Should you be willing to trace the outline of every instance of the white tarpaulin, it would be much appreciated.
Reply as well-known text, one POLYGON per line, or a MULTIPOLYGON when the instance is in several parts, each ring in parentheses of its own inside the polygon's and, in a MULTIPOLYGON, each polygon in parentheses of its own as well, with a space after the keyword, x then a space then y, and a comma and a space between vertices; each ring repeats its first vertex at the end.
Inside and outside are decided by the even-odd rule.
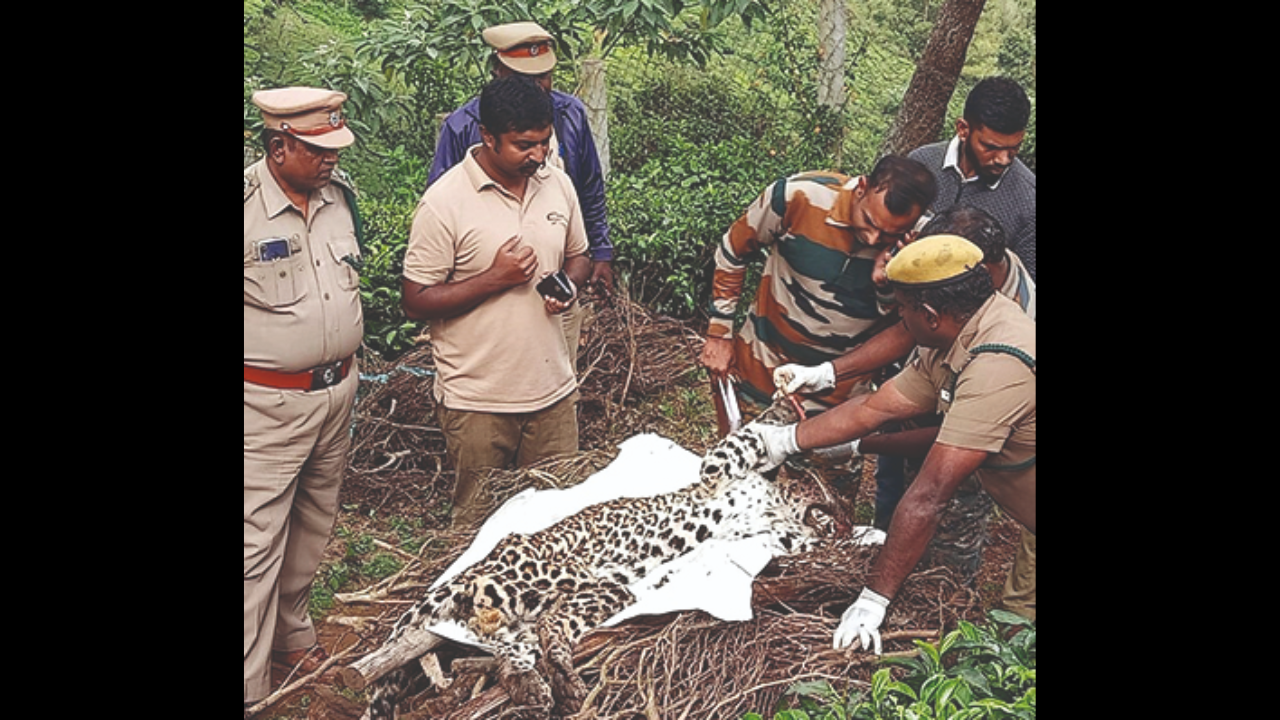
MULTIPOLYGON (((513 534, 529 535, 548 527, 592 505, 627 497, 649 497, 677 491, 698 482, 701 457, 658 435, 648 434, 634 436, 620 445, 620 454, 610 465, 575 487, 559 490, 528 490, 507 501, 482 527, 471 546, 433 585, 432 591, 485 558, 504 537, 513 534)), ((733 541, 712 539, 685 556, 662 565, 652 573, 629 587, 637 602, 605 623, 608 627, 639 615, 658 615, 679 611, 702 610, 721 620, 731 622, 752 620, 751 604, 754 579, 775 556, 777 544, 767 535, 733 541)), ((457 623, 428 628, 440 636, 484 648, 457 623)), ((853 533, 863 545, 882 544, 885 535, 876 529, 859 527, 853 533)))

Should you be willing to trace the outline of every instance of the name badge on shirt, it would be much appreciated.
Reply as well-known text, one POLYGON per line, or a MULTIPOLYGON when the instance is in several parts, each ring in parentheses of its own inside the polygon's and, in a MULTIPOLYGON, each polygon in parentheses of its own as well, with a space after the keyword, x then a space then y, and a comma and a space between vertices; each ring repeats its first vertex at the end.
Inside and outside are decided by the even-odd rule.
POLYGON ((956 385, 958 381, 958 376, 953 373, 948 373, 948 380, 939 390, 939 404, 937 412, 946 414, 949 411, 954 399, 956 385))

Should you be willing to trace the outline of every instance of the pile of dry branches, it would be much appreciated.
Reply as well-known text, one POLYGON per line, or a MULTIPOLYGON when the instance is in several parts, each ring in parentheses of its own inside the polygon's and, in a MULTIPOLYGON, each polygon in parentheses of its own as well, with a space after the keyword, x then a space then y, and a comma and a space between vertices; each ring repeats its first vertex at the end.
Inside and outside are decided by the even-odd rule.
MULTIPOLYGON (((391 363, 373 357, 362 363, 360 392, 355 413, 355 435, 343 503, 360 503, 368 510, 411 507, 421 512, 451 494, 453 476, 447 465, 432 392, 436 373, 430 342, 391 363)), ((578 362, 580 385, 580 445, 585 449, 611 448, 619 440, 650 429, 644 419, 626 411, 637 402, 687 381, 696 370, 702 339, 677 320, 656 315, 619 294, 592 307, 592 318, 585 324, 578 362)))
MULTIPOLYGON (((757 582, 755 592, 756 619, 745 623, 725 623, 700 613, 688 613, 646 624, 642 621, 588 637, 579 651, 578 668, 593 692, 578 719, 639 717, 655 720, 740 718, 746 712, 770 713, 795 683, 824 680, 840 691, 868 681, 877 666, 874 657, 862 652, 843 652, 832 649, 832 640, 841 614, 856 599, 876 551, 845 544, 806 555, 777 560, 757 582)), ((958 618, 975 619, 978 596, 958 586, 945 568, 912 576, 885 627, 886 652, 909 649, 914 639, 935 638, 958 618)))
POLYGON ((680 321, 654 314, 623 296, 614 296, 608 303, 595 306, 595 318, 585 325, 578 363, 581 391, 580 418, 583 448, 600 447, 649 429, 644 426, 644 419, 626 411, 641 398, 650 397, 688 381, 698 368, 697 362, 704 340, 680 321))
MULTIPOLYGON (((746 711, 770 712, 794 682, 828 679, 838 690, 868 680, 874 668, 868 654, 835 652, 830 643, 840 615, 861 589, 876 550, 841 543, 819 552, 777 560, 756 582, 754 622, 725 624, 701 613, 640 619, 589 635, 579 647, 575 663, 591 691, 578 720, 637 718, 670 720, 739 718, 746 711)), ((654 429, 635 407, 645 398, 691 382, 703 340, 681 322, 657 316, 624 298, 600 305, 584 331, 579 357, 582 453, 518 471, 492 471, 485 500, 492 510, 523 488, 565 487, 580 482, 612 462, 618 441, 654 429)), ((453 477, 447 466, 432 393, 435 371, 429 343, 393 363, 365 362, 344 503, 359 502, 363 509, 425 514, 450 496, 453 477)), ((343 604, 329 622, 353 628, 362 640, 355 656, 378 649, 397 618, 470 544, 472 533, 436 529, 418 557, 406 556, 404 570, 372 587, 338 597, 343 604)), ((960 618, 977 619, 979 596, 958 584, 946 569, 914 574, 896 602, 886 624, 886 651, 910 649, 912 638, 933 637, 960 618)), ((496 718, 509 711, 502 689, 471 671, 458 671, 449 693, 425 692, 410 717, 446 717, 454 720, 496 718)), ((364 707, 325 690, 311 712, 312 718, 357 718, 364 707)), ((464 665, 441 653, 447 674, 464 665)))
MULTIPOLYGON (((794 683, 825 679, 840 691, 868 681, 876 666, 872 655, 833 651, 831 641, 840 616, 861 589, 878 549, 839 542, 814 553, 782 558, 771 564, 757 581, 754 600, 756 619, 745 623, 724 623, 699 612, 636 620, 588 635, 577 651, 575 665, 591 690, 587 702, 573 720, 630 719, 738 718, 747 711, 772 711, 794 683)), ((981 610, 977 594, 959 584, 949 570, 940 568, 912 575, 886 621, 886 652, 910 650, 914 639, 934 638, 961 619, 977 620, 981 610)), ((400 574, 362 592, 338 597, 349 607, 364 606, 386 608, 380 618, 368 619, 362 631, 370 651, 377 648, 400 612, 423 592, 470 543, 471 533, 442 534, 433 545, 450 548, 443 554, 428 553, 411 561, 400 574)), ((416 701, 410 718, 445 717, 455 720, 495 719, 512 709, 494 679, 450 668, 451 655, 443 653, 446 671, 456 682, 448 693, 426 692, 416 701)), ((517 471, 494 471, 490 478, 495 493, 486 500, 494 507, 522 488, 566 487, 582 481, 612 461, 612 452, 595 451, 517 471)), ((333 707, 318 709, 313 717, 347 718, 336 700, 333 707)))

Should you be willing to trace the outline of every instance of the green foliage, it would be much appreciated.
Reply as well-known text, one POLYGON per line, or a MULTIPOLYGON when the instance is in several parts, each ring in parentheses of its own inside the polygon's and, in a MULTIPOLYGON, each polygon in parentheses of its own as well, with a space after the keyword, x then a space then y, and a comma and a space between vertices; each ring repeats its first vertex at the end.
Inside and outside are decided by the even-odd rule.
MULTIPOLYGON (((917 641, 918 653, 909 658, 886 658, 885 667, 874 674, 869 692, 847 698, 826 682, 796 684, 787 695, 800 707, 779 711, 773 720, 1033 720, 1036 715, 1036 628, 1031 622, 1007 612, 993 611, 989 616, 990 623, 982 628, 964 621, 938 645, 917 641), (892 666, 901 668, 896 679, 892 666)), ((764 720, 760 715, 750 712, 742 720, 764 720)))
MULTIPOLYGON (((481 29, 494 23, 535 18, 557 36, 562 63, 555 76, 559 89, 574 91, 574 59, 589 55, 607 57, 612 167, 606 194, 619 271, 637 299, 655 310, 680 317, 697 317, 708 304, 714 245, 753 199, 777 178, 807 170, 832 169, 856 175, 867 171, 899 106, 937 15, 937 0, 850 0, 848 102, 838 113, 817 105, 815 4, 765 0, 244 0, 244 127, 247 149, 254 144, 261 120, 248 99, 256 89, 301 84, 329 86, 349 94, 348 115, 359 141, 342 155, 342 165, 355 179, 368 232, 362 283, 368 346, 387 355, 408 349, 417 329, 399 310, 401 265, 412 212, 425 187, 440 117, 475 95, 489 75, 481 29)), ((1035 0, 990 0, 950 109, 945 134, 949 134, 967 93, 981 77, 999 72, 1021 80, 1035 100, 1035 0)), ((1035 168, 1034 114, 1022 157, 1035 168)))
MULTIPOLYGON (((405 564, 400 556, 381 549, 375 541, 375 535, 340 525, 335 531, 336 538, 345 544, 343 557, 321 566, 312 589, 310 612, 314 619, 321 619, 333 609, 336 593, 349 592, 375 584, 400 572, 405 564)), ((397 539, 400 551, 415 555, 423 546, 423 520, 393 517, 388 519, 389 528, 397 539)), ((378 533, 383 538, 387 533, 378 533)))
POLYGON ((616 174, 608 189, 610 220, 620 257, 617 264, 634 298, 657 311, 679 317, 692 317, 707 301, 715 249, 720 238, 752 199, 787 171, 780 162, 760 162, 758 146, 748 138, 696 144, 677 136, 665 140, 671 154, 652 158, 631 175, 616 174))

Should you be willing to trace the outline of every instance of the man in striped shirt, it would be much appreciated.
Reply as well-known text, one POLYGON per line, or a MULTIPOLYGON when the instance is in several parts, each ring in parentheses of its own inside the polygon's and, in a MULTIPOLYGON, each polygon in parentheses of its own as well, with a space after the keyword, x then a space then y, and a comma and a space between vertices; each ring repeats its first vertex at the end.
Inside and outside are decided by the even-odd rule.
MULTIPOLYGON (((881 160, 870 175, 855 178, 828 172, 809 172, 785 178, 771 185, 727 231, 716 253, 710 327, 701 362, 716 379, 734 379, 741 398, 755 405, 767 405, 774 391, 773 370, 784 364, 816 365, 836 358, 872 340, 884 365, 905 356, 915 344, 898 322, 891 296, 879 293, 872 277, 878 261, 883 265, 886 251, 905 238, 936 197, 936 180, 923 164, 901 157, 889 156, 881 160), (743 291, 750 261, 767 251, 764 271, 743 328, 734 336, 734 319, 743 291)), ((809 411, 829 408, 869 389, 879 364, 858 375, 847 376, 831 390, 803 397, 809 411)), ((721 431, 727 430, 727 420, 721 412, 721 431)))

